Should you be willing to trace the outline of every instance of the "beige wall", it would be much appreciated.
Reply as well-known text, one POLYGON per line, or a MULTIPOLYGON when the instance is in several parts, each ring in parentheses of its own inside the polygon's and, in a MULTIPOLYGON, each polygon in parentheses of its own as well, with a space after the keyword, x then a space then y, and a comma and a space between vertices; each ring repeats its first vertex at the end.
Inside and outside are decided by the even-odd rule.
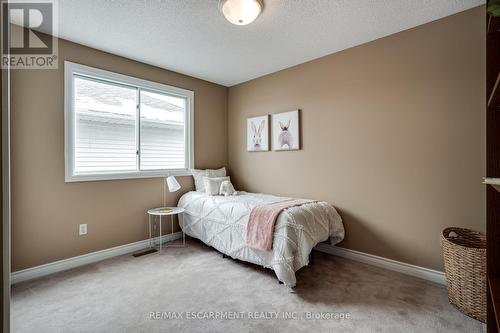
POLYGON ((485 190, 480 178, 485 175, 485 39, 484 6, 440 20, 230 88, 228 104, 228 152, 231 175, 237 186, 246 190, 325 200, 335 205, 343 217, 347 233, 345 241, 341 245, 348 248, 434 269, 443 269, 438 235, 444 227, 454 225, 485 231, 485 190), (246 153, 246 118, 252 116, 297 109, 302 109, 302 151, 246 153))
MULTIPOLYGON (((12 81, 12 243, 12 272, 34 266, 148 238, 145 210, 162 204, 162 178, 148 179, 71 183, 64 183, 64 147, 63 104, 64 100, 63 61, 66 60, 195 91, 195 167, 217 167, 227 164, 227 88, 201 80, 140 63, 62 40, 59 42, 59 70, 13 70, 12 81), (78 237, 78 227, 80 223, 88 223, 88 236, 78 237)), ((183 190, 187 191, 192 185, 192 177, 182 177, 183 190)), ((169 194, 169 204, 175 204, 180 193, 169 194)))

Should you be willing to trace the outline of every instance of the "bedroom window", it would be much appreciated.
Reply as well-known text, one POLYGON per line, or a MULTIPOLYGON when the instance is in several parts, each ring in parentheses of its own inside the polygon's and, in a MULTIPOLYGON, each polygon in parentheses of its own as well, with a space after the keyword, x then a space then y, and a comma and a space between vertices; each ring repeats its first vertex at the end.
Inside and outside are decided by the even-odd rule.
POLYGON ((65 182, 154 177, 186 174, 192 166, 193 158, 193 114, 194 92, 68 62, 65 63, 65 182))

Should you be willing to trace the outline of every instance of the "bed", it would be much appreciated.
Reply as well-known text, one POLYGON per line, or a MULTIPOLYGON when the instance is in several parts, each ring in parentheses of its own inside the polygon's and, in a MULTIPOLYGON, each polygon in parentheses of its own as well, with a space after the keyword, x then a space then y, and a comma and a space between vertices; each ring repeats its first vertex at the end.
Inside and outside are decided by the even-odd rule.
POLYGON ((246 245, 246 227, 249 215, 253 207, 260 205, 270 204, 291 199, 271 195, 243 192, 230 196, 211 196, 199 191, 191 191, 181 196, 178 206, 186 209, 179 221, 182 229, 187 235, 198 239, 226 255, 239 260, 245 261, 273 269, 278 279, 287 286, 292 287, 296 285, 295 271, 309 264, 309 255, 313 247, 320 242, 329 240, 332 245, 336 244, 344 239, 344 229, 341 218, 333 206, 325 202, 317 201, 294 207, 287 208, 279 214, 275 225, 272 251, 264 251, 251 248, 246 245))

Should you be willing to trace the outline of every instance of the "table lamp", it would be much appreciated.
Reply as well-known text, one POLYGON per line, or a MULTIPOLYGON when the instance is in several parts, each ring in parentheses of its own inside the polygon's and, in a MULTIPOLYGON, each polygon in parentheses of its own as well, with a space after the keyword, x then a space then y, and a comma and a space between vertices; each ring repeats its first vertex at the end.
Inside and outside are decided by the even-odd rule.
MULTIPOLYGON (((181 187, 180 185, 174 176, 170 176, 166 178, 165 182, 169 192, 174 192, 178 191, 181 187)), ((160 212, 168 212, 172 210, 171 208, 167 207, 160 208, 160 212)), ((164 205, 166 206, 167 204, 167 200, 166 202, 167 196, 166 189, 164 186, 164 205)))

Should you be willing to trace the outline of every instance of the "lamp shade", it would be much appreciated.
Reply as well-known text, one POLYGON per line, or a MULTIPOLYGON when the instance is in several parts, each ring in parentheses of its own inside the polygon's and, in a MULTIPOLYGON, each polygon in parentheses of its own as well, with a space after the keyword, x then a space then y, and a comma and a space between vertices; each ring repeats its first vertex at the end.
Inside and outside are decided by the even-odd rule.
POLYGON ((166 180, 169 191, 170 192, 174 192, 178 191, 181 187, 180 185, 174 176, 168 176, 166 180))

